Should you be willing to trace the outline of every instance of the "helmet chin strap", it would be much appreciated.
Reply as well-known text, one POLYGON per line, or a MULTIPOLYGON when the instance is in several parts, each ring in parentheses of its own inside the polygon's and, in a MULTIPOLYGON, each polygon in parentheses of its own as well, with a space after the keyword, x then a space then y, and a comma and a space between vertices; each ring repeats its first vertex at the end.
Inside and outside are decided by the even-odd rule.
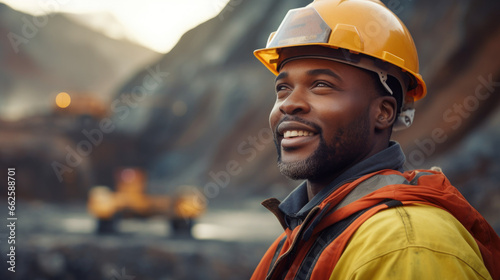
POLYGON ((377 70, 379 71, 373 71, 376 72, 378 74, 380 81, 386 90, 392 95, 394 95, 393 91, 392 90, 387 84, 387 80, 388 76, 387 72, 382 70, 377 70))

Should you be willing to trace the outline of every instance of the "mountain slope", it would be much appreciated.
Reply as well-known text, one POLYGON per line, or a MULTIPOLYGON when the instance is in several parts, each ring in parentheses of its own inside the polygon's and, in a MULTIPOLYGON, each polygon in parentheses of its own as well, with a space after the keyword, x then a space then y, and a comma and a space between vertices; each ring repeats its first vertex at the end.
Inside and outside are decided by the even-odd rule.
POLYGON ((63 14, 52 14, 36 17, 16 11, 5 5, 0 3, 0 76, 3 81, 0 85, 1 95, 0 116, 6 118, 18 118, 33 114, 43 114, 52 109, 54 94, 63 91, 73 92, 92 96, 102 101, 108 101, 118 84, 123 83, 139 67, 152 62, 159 54, 143 47, 124 41, 112 39, 76 23, 63 14), (37 96, 35 103, 32 96, 37 96))

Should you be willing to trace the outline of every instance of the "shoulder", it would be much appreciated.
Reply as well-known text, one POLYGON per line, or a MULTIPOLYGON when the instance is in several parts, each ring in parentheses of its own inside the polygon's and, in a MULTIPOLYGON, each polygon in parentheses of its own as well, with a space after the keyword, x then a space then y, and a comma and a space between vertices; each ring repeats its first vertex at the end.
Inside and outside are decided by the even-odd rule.
POLYGON ((423 205, 409 205, 382 210, 368 219, 352 236, 334 271, 343 275, 339 279, 356 279, 355 275, 366 273, 373 275, 379 274, 380 278, 393 279, 404 277, 425 276, 437 279, 442 276, 454 279, 491 279, 485 267, 477 244, 469 232, 448 212, 439 208, 423 205), (393 274, 394 278, 388 277, 393 274))

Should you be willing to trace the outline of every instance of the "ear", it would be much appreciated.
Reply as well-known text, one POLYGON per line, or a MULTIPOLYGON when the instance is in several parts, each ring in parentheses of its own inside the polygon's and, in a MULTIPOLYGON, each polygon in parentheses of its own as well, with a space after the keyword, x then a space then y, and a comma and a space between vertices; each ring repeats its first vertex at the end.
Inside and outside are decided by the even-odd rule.
POLYGON ((395 98, 391 96, 383 96, 374 100, 373 104, 375 107, 373 112, 374 114, 374 126, 377 131, 382 131, 391 128, 396 118, 397 110, 397 103, 395 98))

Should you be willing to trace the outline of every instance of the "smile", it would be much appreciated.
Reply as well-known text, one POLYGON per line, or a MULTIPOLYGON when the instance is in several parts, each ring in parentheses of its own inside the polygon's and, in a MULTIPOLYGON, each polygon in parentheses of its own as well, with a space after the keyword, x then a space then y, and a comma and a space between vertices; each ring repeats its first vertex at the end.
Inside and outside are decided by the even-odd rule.
POLYGON ((308 136, 313 136, 314 134, 313 132, 302 130, 286 130, 288 131, 284 131, 283 136, 285 139, 297 137, 308 136))
POLYGON ((310 131, 304 130, 288 130, 283 132, 283 137, 280 143, 283 151, 290 151, 305 148, 306 150, 311 149, 315 149, 317 142, 318 138, 318 134, 310 131))

